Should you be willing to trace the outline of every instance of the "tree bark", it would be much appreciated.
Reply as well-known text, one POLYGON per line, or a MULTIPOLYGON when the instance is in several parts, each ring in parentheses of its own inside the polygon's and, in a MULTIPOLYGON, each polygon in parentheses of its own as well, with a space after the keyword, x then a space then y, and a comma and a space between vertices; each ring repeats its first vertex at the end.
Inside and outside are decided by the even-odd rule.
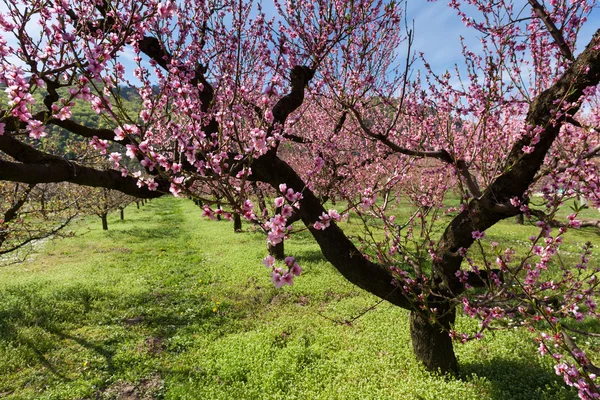
POLYGON ((447 315, 443 317, 438 322, 432 322, 417 311, 411 311, 410 316, 410 331, 413 350, 416 358, 430 371, 438 371, 443 374, 456 374, 458 371, 458 363, 454 352, 452 340, 448 332, 455 320, 455 309, 451 308, 447 315))
POLYGON ((285 258, 284 247, 284 243, 283 241, 275 245, 268 244, 268 250, 269 254, 275 258, 277 260, 284 260, 285 258))
POLYGON ((233 213, 234 228, 234 232, 236 232, 237 233, 242 231, 242 222, 239 213, 233 213))
POLYGON ((520 213, 521 214, 517 214, 517 216, 515 218, 515 222, 519 225, 523 225, 524 223, 524 214, 520 213))
POLYGON ((103 230, 108 230, 107 214, 101 214, 100 217, 102 221, 102 226, 103 230))

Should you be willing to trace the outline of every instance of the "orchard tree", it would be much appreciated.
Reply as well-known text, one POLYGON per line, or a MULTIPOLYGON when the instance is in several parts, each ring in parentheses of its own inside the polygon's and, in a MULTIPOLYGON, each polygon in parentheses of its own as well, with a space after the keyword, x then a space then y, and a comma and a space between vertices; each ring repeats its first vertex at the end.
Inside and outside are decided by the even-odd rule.
POLYGON ((102 188, 87 188, 81 191, 81 194, 78 202, 78 206, 82 213, 93 214, 97 216, 101 219, 103 230, 108 230, 108 214, 113 211, 120 210, 121 219, 124 219, 124 208, 131 203, 135 201, 135 198, 118 191, 100 187, 102 188))
POLYGON ((29 246, 42 239, 64 235, 64 229, 79 213, 76 194, 71 184, 26 184, 7 182, 0 182, 0 257, 11 253, 10 262, 23 260, 28 253, 29 246))
MULTIPOLYGON (((219 193, 222 207, 266 228, 270 244, 279 244, 289 235, 288 218, 299 217, 319 245, 325 258, 350 282, 410 312, 410 327, 415 356, 431 369, 450 373, 458 370, 452 342, 479 338, 485 331, 516 323, 537 333, 541 353, 554 358, 556 372, 584 398, 599 397, 594 361, 570 335, 583 330, 585 318, 597 319, 598 268, 589 245, 582 247, 579 262, 564 262, 558 253, 569 229, 581 228, 578 206, 558 230, 551 225, 564 201, 577 195, 594 207, 600 206, 600 184, 596 157, 599 152, 597 85, 600 81, 600 32, 583 48, 576 48, 577 37, 595 1, 526 2, 471 0, 449 4, 481 40, 478 52, 463 46, 464 65, 453 72, 435 71, 413 45, 411 31, 404 28, 403 11, 396 2, 373 0, 277 0, 267 9, 262 2, 220 0, 192 1, 123 0, 117 1, 6 0, 0 20, 0 80, 7 88, 0 121, 0 179, 29 185, 60 181, 115 190, 148 199, 166 194, 196 196, 195 188, 208 187, 219 193), (119 167, 103 170, 44 151, 34 143, 55 125, 83 138, 119 167), (509 243, 487 243, 486 230, 505 218, 542 213, 538 235, 524 239, 529 245, 519 258, 509 243), (354 211, 381 221, 382 235, 366 235, 359 248, 339 228, 340 210, 325 210, 321 201, 333 193, 346 199, 354 211), (75 101, 85 101, 112 129, 86 127, 71 113, 75 101), (253 202, 252 182, 268 184, 277 194, 266 219, 253 202), (401 196, 419 208, 406 222, 394 217, 389 202, 401 196), (480 322, 477 332, 456 332, 454 325, 458 307, 480 322), (122 105, 122 88, 137 89, 141 105, 138 112, 122 105), (444 195, 459 192, 460 204, 455 211, 444 205, 444 195), (534 187, 543 194, 542 208, 531 206, 534 187), (331 171, 331 188, 318 172, 331 171), (412 67, 419 56, 424 67, 418 74, 412 67)), ((291 284, 302 268, 291 255, 280 262, 269 256, 264 259, 276 287, 291 284)), ((205 212, 215 213, 207 198, 205 212)))

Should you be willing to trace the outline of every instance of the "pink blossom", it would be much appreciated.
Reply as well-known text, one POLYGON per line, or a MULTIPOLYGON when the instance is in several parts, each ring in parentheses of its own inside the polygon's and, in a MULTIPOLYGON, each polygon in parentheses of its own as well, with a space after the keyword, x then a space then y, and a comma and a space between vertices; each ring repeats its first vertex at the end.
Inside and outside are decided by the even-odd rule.
POLYGON ((291 206, 287 205, 286 205, 284 206, 283 206, 281 214, 286 219, 292 216, 293 212, 293 208, 291 206))
POLYGON ((130 144, 126 145, 126 155, 131 159, 136 159, 137 149, 135 145, 128 145, 130 144))
POLYGON ((148 142, 145 140, 140 143, 138 147, 140 151, 144 152, 142 153, 147 153, 148 151, 148 142))
POLYGON ((125 138, 125 134, 122 128, 121 127, 117 127, 114 131, 115 133, 114 140, 119 141, 124 139, 125 138))
POLYGON ((577 215, 575 214, 570 214, 567 218, 569 221, 569 226, 573 228, 580 228, 581 226, 581 221, 580 221, 576 219, 577 215))
POLYGON ((273 271, 271 274, 271 280, 274 284, 276 288, 280 288, 284 286, 287 282, 286 281, 282 279, 282 277, 281 273, 277 271, 273 271))
POLYGON ((531 146, 523 146, 522 151, 523 149, 523 152, 527 154, 531 154, 535 149, 535 147, 531 146))
POLYGON ((472 234, 473 239, 480 240, 478 239, 483 239, 485 236, 485 232, 475 230, 477 231, 473 231, 472 234))
POLYGON ((373 206, 376 202, 376 196, 373 191, 369 188, 364 191, 362 201, 363 208, 366 209, 373 206))
POLYGON ((293 285, 293 279, 294 275, 290 273, 287 273, 283 275, 282 280, 285 283, 283 284, 291 285, 289 286, 293 285))
POLYGON ((284 262, 288 267, 290 267, 294 264, 295 260, 295 258, 290 256, 286 256, 288 257, 285 257, 284 262))
POLYGON ((294 263, 290 269, 289 268, 290 273, 294 275, 294 276, 298 276, 302 273, 302 269, 298 263, 294 263))
POLYGON ((95 150, 100 150, 102 154, 106 154, 109 144, 107 140, 103 140, 98 138, 97 136, 94 136, 90 142, 93 148, 97 149, 95 150))
POLYGON ((109 155, 109 159, 113 162, 115 168, 117 168, 118 167, 120 162, 122 159, 122 158, 121 154, 117 152, 114 152, 109 155))
POLYGON ((67 119, 71 118, 72 114, 70 108, 67 106, 63 106, 57 114, 57 118, 63 121, 67 119))
POLYGON ((341 220, 341 216, 338 212, 338 211, 334 209, 330 209, 328 212, 329 217, 335 221, 338 222, 342 221, 341 220))
POLYGON ((274 119, 273 113, 272 113, 271 109, 267 109, 269 110, 265 111, 265 120, 270 123, 272 123, 274 119))
POLYGON ((146 157, 139 163, 150 171, 154 170, 155 165, 154 161, 150 160, 150 159, 146 157))
POLYGON ((28 123, 29 136, 36 139, 47 136, 47 134, 44 130, 44 126, 43 126, 42 122, 35 120, 29 120, 28 123))
POLYGON ((275 263, 275 259, 273 256, 269 255, 268 255, 263 259, 263 263, 267 268, 271 268, 273 267, 275 263))
POLYGON ((155 191, 158 187, 158 183, 155 182, 154 179, 150 178, 151 179, 148 179, 146 183, 147 183, 148 189, 151 191, 155 191))
POLYGON ((215 213, 214 212, 209 206, 205 205, 203 209, 202 216, 203 217, 207 217, 211 219, 216 219, 215 213))
POLYGON ((277 208, 282 207, 285 201, 286 200, 282 197, 277 197, 274 201, 275 205, 277 208))

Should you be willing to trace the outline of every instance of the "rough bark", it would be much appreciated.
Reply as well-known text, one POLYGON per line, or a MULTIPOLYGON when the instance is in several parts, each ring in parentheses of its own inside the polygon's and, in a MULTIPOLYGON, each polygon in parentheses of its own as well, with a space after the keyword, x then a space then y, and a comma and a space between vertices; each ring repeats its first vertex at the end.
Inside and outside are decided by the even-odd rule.
MULTIPOLYGON (((600 50, 597 45, 600 37, 599 30, 586 49, 567 70, 557 82, 538 96, 531 104, 526 120, 528 126, 544 128, 532 153, 525 153, 522 148, 531 144, 531 137, 524 137, 513 146, 506 160, 504 172, 483 192, 482 196, 471 201, 466 209, 453 219, 444 232, 436 250, 437 260, 433 265, 433 273, 434 291, 443 295, 448 300, 441 303, 443 307, 451 307, 451 300, 463 289, 456 275, 463 260, 459 253, 461 248, 468 249, 475 240, 472 235, 472 231, 484 231, 501 220, 519 214, 519 209, 508 206, 510 199, 515 197, 522 199, 525 191, 529 188, 541 166, 547 153, 557 136, 566 118, 553 119, 554 109, 560 106, 556 102, 562 104, 577 103, 585 88, 598 84, 600 80, 600 50), (494 207, 500 204, 504 207, 494 207)), ((415 354, 430 369, 435 369, 435 359, 427 358, 427 352, 420 352, 415 354)), ((423 319, 418 326, 421 332, 434 332, 435 327, 423 319)), ((431 335, 430 345, 434 348, 443 345, 441 335, 437 340, 435 335, 431 335)), ((579 106, 574 104, 569 110, 570 116, 578 111, 579 106)), ((441 364, 436 366, 443 370, 447 367, 441 364)), ((443 364, 444 359, 436 360, 443 364)), ((452 351, 449 346, 446 351, 452 351)))
POLYGON ((31 184, 46 183, 69 182, 92 187, 100 187, 117 190, 136 197, 145 197, 150 198, 163 196, 168 190, 166 183, 162 186, 161 190, 151 191, 145 187, 139 188, 137 185, 137 179, 132 177, 122 177, 120 172, 115 170, 98 170, 66 161, 58 163, 30 164, 16 163, 0 160, 0 180, 26 183, 31 184))
POLYGON ((408 309, 413 309, 413 301, 405 296, 399 288, 392 282, 394 278, 389 269, 369 261, 354 245, 337 225, 333 223, 326 230, 315 230, 312 225, 325 211, 320 201, 291 167, 281 159, 273 155, 267 155, 255 161, 253 165, 253 178, 269 183, 273 188, 278 188, 279 184, 286 183, 287 187, 302 192, 303 196, 298 214, 301 220, 308 228, 319 245, 324 256, 346 279, 360 287, 398 306, 408 309))
POLYGON ((427 317, 416 311, 410 312, 410 328, 411 340, 414 354, 424 365, 428 370, 437 371, 443 374, 454 374, 458 372, 458 363, 454 352, 452 340, 448 332, 455 320, 455 309, 450 309, 449 314, 436 323, 430 322, 427 317))
POLYGON ((242 232, 242 222, 239 213, 233 213, 234 231, 235 232, 237 233, 242 232))
POLYGON ((104 230, 108 230, 107 214, 101 214, 100 216, 102 223, 102 229, 104 230))
MULTIPOLYGON (((468 249, 475 240, 472 236, 472 231, 484 231, 503 219, 516 215, 521 211, 509 206, 496 211, 495 204, 507 205, 511 199, 515 197, 522 199, 525 191, 529 188, 542 164, 547 153, 557 136, 566 118, 553 119, 554 109, 560 107, 556 101, 562 104, 577 103, 585 88, 598 84, 600 80, 600 51, 597 47, 600 37, 599 30, 585 50, 566 71, 557 82, 538 96, 531 104, 526 120, 529 126, 543 128, 538 141, 531 153, 525 153, 522 147, 531 145, 531 139, 528 135, 514 144, 506 160, 504 172, 487 187, 480 198, 473 199, 467 208, 453 219, 446 229, 437 247, 438 260, 434 265, 434 278, 438 287, 451 297, 461 291, 461 286, 456 275, 462 261, 458 251, 462 248, 468 249)), ((575 104, 569 111, 572 116, 580 107, 575 104)))
POLYGON ((520 213, 521 214, 517 214, 515 218, 515 222, 519 225, 523 225, 524 223, 524 214, 520 213))
POLYGON ((272 256, 277 260, 285 260, 284 242, 280 242, 280 243, 273 245, 269 243, 268 246, 268 251, 271 256, 272 256))

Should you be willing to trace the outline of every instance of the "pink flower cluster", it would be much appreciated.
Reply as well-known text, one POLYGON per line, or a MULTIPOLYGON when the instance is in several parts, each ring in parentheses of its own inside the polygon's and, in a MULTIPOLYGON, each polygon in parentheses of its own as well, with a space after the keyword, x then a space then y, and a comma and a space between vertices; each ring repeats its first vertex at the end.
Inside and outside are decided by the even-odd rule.
POLYGON ((363 208, 366 209, 373 206, 376 202, 376 195, 373 191, 373 190, 369 188, 364 191, 362 201, 363 208))
POLYGON ((271 244, 271 245, 275 245, 282 242, 287 234, 289 229, 291 229, 291 225, 288 229, 287 224, 287 219, 281 214, 277 214, 269 220, 265 225, 269 231, 267 235, 267 242, 271 244))
POLYGON ((477 230, 472 232, 472 238, 478 240, 485 238, 485 232, 483 231, 477 231, 477 230))
POLYGON ((337 210, 331 209, 327 213, 323 212, 321 216, 319 217, 319 221, 316 221, 313 225, 314 228, 318 230, 324 230, 328 228, 329 227, 332 220, 338 222, 341 220, 341 216, 338 212, 337 210))
POLYGON ((280 184, 279 187, 280 192, 281 192, 291 204, 299 208, 299 203, 298 203, 303 197, 303 196, 301 192, 295 192, 292 188, 288 188, 286 184, 280 184))
POLYGON ((263 263, 266 267, 271 269, 271 280, 274 284, 276 288, 280 288, 286 285, 292 285, 294 276, 299 276, 303 270, 296 261, 294 257, 289 256, 285 258, 284 263, 287 267, 287 271, 283 268, 275 266, 275 257, 269 255, 263 259, 263 263))

